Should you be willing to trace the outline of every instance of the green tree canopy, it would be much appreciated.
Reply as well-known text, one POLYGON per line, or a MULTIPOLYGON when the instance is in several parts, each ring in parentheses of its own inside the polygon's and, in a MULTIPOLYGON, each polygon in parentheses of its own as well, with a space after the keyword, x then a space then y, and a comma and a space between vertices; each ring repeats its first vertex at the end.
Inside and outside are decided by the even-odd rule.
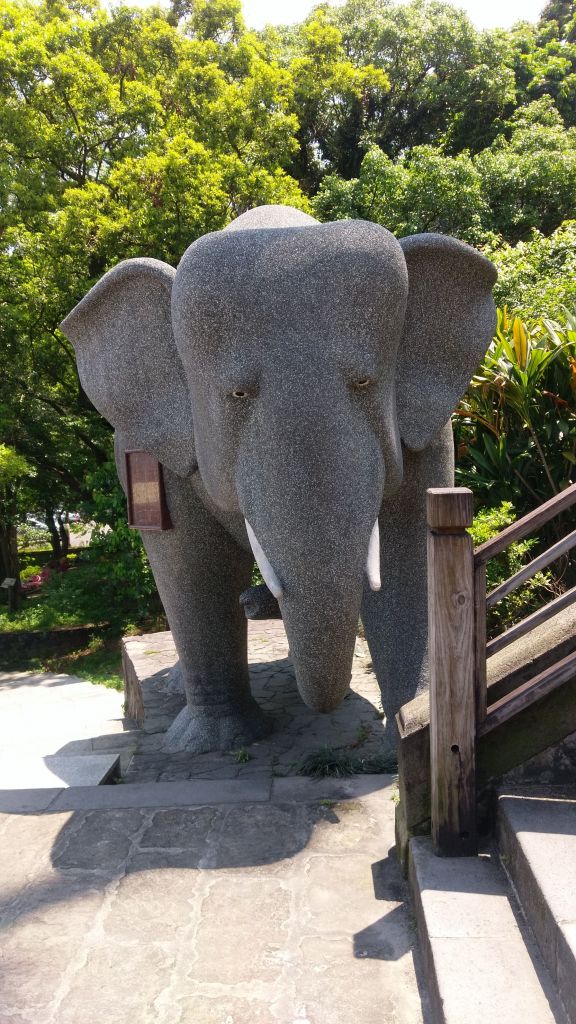
POLYGON ((108 473, 112 433, 82 392, 71 347, 57 328, 62 318, 106 270, 122 259, 144 254, 175 264, 186 247, 201 234, 218 229, 249 208, 262 203, 288 203, 323 218, 361 217, 378 221, 400 235, 426 230, 451 233, 483 248, 501 266, 499 297, 511 306, 552 314, 574 302, 576 166, 576 4, 565 0, 547 2, 538 24, 521 23, 510 31, 478 31, 462 11, 437 0, 348 0, 338 7, 320 3, 300 25, 247 32, 238 0, 172 0, 169 8, 104 7, 98 0, 0 0, 0 342, 3 364, 0 379, 0 441, 30 468, 24 489, 28 510, 47 513, 88 499, 92 481, 108 473))
POLYGON ((305 40, 320 17, 339 31, 341 48, 352 66, 375 69, 384 75, 388 87, 364 92, 363 102, 345 105, 338 112, 338 131, 327 146, 326 131, 304 101, 296 107, 302 131, 308 135, 310 145, 316 147, 321 160, 328 161, 330 169, 350 178, 357 175, 367 147, 375 144, 393 158, 418 145, 448 142, 452 153, 464 148, 478 149, 492 141, 498 119, 514 108, 515 88, 511 38, 504 33, 483 33, 476 31, 465 14, 449 4, 419 0, 400 5, 388 0, 349 0, 344 5, 323 10, 310 16, 300 29, 288 52, 293 52, 302 36, 305 40))
POLYGON ((5 369, 0 380, 0 436, 32 464, 36 475, 36 505, 41 511, 73 506, 86 497, 87 476, 110 457, 110 430, 94 410, 81 389, 72 348, 57 328, 60 321, 102 273, 121 259, 143 253, 174 263, 194 239, 258 203, 285 202, 307 209, 309 204, 298 184, 284 169, 298 148, 296 116, 292 108, 294 86, 290 74, 269 58, 260 39, 244 31, 237 1, 195 3, 191 11, 182 10, 183 21, 156 8, 104 10, 96 3, 54 2, 50 0, 3 0, 0 11, 0 266, 1 342, 5 369))

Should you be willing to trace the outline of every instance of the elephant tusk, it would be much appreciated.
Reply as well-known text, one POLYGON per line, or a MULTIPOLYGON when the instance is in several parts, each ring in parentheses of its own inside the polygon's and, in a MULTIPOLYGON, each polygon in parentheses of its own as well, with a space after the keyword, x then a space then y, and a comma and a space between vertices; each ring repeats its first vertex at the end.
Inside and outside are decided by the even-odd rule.
POLYGON ((254 556, 263 578, 269 589, 275 598, 279 600, 283 593, 282 587, 252 528, 246 519, 245 523, 250 543, 254 556))
POLYGON ((380 563, 380 551, 379 528, 378 518, 376 519, 370 536, 366 564, 366 572, 368 579, 371 591, 379 591, 381 588, 380 563))

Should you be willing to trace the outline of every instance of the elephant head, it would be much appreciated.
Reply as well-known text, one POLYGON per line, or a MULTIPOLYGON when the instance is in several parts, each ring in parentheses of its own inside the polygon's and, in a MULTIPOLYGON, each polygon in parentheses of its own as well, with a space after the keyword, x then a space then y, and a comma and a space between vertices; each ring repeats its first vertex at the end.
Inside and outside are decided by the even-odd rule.
POLYGON ((189 247, 176 270, 152 259, 127 260, 106 274, 64 321, 62 329, 76 347, 81 381, 94 404, 120 433, 124 446, 144 448, 182 477, 197 469, 212 503, 222 511, 239 513, 245 520, 252 549, 271 590, 279 597, 300 691, 308 705, 324 711, 335 708, 347 691, 365 573, 373 590, 379 587, 378 516, 383 499, 402 486, 402 444, 412 450, 423 450, 446 423, 492 337, 496 317, 491 292, 496 275, 492 263, 464 243, 443 235, 420 235, 398 240, 381 226, 357 220, 323 224, 288 208, 265 207, 244 215, 223 231, 203 236, 189 247))

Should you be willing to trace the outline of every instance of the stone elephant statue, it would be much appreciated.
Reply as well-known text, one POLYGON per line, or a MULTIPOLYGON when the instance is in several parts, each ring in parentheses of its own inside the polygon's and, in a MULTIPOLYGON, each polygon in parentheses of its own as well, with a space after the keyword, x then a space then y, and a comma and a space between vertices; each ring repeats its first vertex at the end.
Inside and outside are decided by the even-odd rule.
POLYGON ((143 531, 144 543, 180 657, 187 703, 166 736, 167 749, 230 749, 262 737, 270 727, 250 692, 247 664, 247 627, 239 597, 249 587, 254 557, 280 605, 300 693, 308 706, 322 713, 336 708, 348 691, 358 621, 361 616, 380 687, 391 743, 397 709, 427 684, 425 495, 427 487, 453 485, 453 447, 450 416, 491 340, 495 326, 494 265, 468 245, 446 235, 424 234, 398 240, 380 225, 356 220, 323 224, 290 207, 268 206, 246 212, 223 230, 201 237, 186 250, 177 269, 153 259, 129 259, 110 270, 64 319, 62 330, 75 346, 80 379, 93 404, 115 428, 118 474, 125 479, 125 451, 144 450, 161 463, 171 529, 143 531))

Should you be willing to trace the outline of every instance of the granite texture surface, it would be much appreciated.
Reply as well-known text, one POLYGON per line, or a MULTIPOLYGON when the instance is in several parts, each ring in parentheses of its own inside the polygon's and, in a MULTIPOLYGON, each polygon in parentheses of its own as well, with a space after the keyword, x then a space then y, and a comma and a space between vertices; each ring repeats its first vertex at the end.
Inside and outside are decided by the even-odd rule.
POLYGON ((496 320, 491 292, 496 275, 491 263, 464 243, 442 235, 419 235, 398 241, 384 227, 359 220, 322 224, 291 208, 272 206, 249 211, 225 230, 200 237, 185 252, 177 270, 150 259, 129 260, 109 271, 68 316, 61 327, 75 345, 83 388, 117 430, 118 469, 122 478, 124 449, 145 448, 163 463, 172 531, 144 533, 144 542, 180 657, 186 704, 166 737, 167 749, 200 752, 263 738, 271 725, 251 695, 246 660, 246 622, 239 598, 249 587, 253 559, 244 522, 248 522, 261 548, 261 568, 277 588, 299 691, 309 708, 329 714, 348 693, 360 607, 391 730, 396 709, 426 685, 426 592, 423 519, 426 487, 452 484, 452 454, 448 420, 491 338, 496 320), (382 590, 370 591, 365 575, 368 546, 376 520, 380 525, 382 590))

